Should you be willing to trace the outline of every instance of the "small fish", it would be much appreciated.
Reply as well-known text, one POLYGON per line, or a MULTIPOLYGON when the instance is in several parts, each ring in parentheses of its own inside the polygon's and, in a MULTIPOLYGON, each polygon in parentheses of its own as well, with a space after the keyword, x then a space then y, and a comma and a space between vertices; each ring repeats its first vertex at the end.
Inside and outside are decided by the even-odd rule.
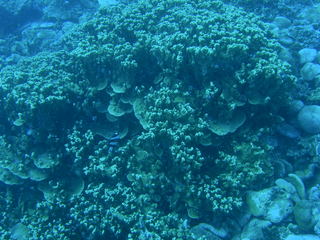
POLYGON ((110 141, 116 141, 120 140, 120 136, 118 135, 115 136, 108 139, 110 141))

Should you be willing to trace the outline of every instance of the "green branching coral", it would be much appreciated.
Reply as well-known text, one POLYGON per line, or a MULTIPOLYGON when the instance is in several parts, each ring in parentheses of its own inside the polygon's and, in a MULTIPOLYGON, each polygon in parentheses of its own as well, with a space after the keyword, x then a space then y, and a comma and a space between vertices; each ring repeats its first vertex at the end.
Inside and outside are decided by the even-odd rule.
POLYGON ((222 89, 230 87, 235 88, 242 95, 253 101, 253 94, 259 95, 261 101, 266 98, 274 96, 276 92, 287 85, 290 81, 288 66, 279 60, 277 56, 279 45, 274 41, 266 26, 253 15, 249 16, 241 11, 225 5, 218 1, 193 1, 189 2, 181 1, 141 1, 134 10, 125 11, 110 23, 111 19, 105 18, 105 14, 111 14, 119 9, 101 11, 100 15, 93 21, 87 24, 84 30, 85 38, 75 52, 81 52, 98 45, 101 56, 105 56, 107 65, 114 64, 111 71, 130 73, 130 79, 136 81, 144 80, 142 73, 154 76, 161 71, 168 71, 193 85, 202 84, 209 80, 216 80, 222 89), (111 45, 117 55, 109 60, 110 50, 111 45))
POLYGON ((201 140, 208 130, 208 126, 201 116, 203 113, 196 110, 193 105, 196 100, 177 86, 163 87, 157 91, 151 92, 144 98, 143 104, 138 100, 139 105, 144 104, 146 106, 134 109, 143 109, 145 118, 139 120, 144 122, 146 131, 134 142, 130 144, 133 157, 128 161, 128 169, 131 181, 139 191, 146 191, 150 193, 159 192, 159 198, 164 198, 162 202, 167 201, 172 208, 179 209, 181 202, 186 202, 192 210, 202 209, 203 207, 209 211, 226 213, 241 205, 241 192, 267 175, 272 173, 272 169, 268 163, 267 149, 259 145, 258 140, 254 141, 254 137, 250 138, 251 143, 231 144, 227 147, 220 147, 224 152, 212 149, 210 154, 206 153, 201 146, 201 140), (142 177, 144 186, 139 186, 139 181, 142 177), (161 190, 155 189, 159 186, 163 186, 161 190), (167 192, 173 192, 172 196, 167 192))
POLYGON ((267 183, 260 180, 272 177, 273 171, 268 154, 271 149, 258 139, 266 132, 265 126, 273 123, 277 115, 277 109, 287 101, 294 78, 290 73, 288 65, 280 61, 277 55, 280 46, 272 38, 265 25, 254 16, 224 4, 220 1, 146 0, 125 6, 120 5, 100 10, 95 17, 64 38, 65 50, 24 59, 17 66, 8 66, 0 72, 1 116, 0 122, 5 127, 1 148, 6 155, 0 162, 1 176, 19 173, 10 168, 10 162, 17 158, 23 170, 37 173, 35 179, 27 175, 32 181, 22 180, 17 182, 25 192, 31 189, 38 194, 21 218, 14 216, 12 225, 20 223, 28 226, 30 235, 43 240, 47 235, 54 239, 96 239, 111 236, 115 239, 192 239, 189 229, 197 224, 234 213, 243 203, 243 192, 267 183), (54 217, 50 218, 47 211, 51 211, 54 217))

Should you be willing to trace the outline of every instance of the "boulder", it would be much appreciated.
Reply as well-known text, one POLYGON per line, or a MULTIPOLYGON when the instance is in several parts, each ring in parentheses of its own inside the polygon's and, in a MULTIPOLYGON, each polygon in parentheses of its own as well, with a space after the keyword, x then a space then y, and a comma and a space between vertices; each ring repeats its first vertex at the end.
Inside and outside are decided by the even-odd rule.
POLYGON ((303 129, 306 133, 313 134, 318 134, 320 131, 320 106, 316 105, 306 105, 308 106, 304 106, 299 112, 297 118, 299 124, 302 130, 303 129))
POLYGON ((310 62, 313 62, 316 58, 317 54, 317 50, 315 49, 308 48, 304 48, 302 49, 298 52, 300 57, 300 63, 303 64, 310 62))
POLYGON ((320 75, 320 65, 308 62, 302 68, 300 72, 303 79, 307 81, 310 81, 314 79, 318 76, 320 75))

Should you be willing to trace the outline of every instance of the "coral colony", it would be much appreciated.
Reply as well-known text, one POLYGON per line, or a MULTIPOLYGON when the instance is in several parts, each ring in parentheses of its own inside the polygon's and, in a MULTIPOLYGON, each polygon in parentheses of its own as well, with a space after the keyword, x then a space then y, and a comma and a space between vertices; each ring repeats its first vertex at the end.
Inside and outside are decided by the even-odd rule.
POLYGON ((144 239, 163 240, 257 240, 268 239, 291 240, 320 240, 319 170, 320 140, 320 54, 319 3, 299 0, 252 1, 248 0, 201 0, 73 1, 4 1, 0 0, 0 93, 0 149, 0 240, 79 240, 83 239, 138 240, 144 239), (39 13, 37 20, 28 18, 30 11, 39 13), (1 12, 12 24, 1 18, 1 12))

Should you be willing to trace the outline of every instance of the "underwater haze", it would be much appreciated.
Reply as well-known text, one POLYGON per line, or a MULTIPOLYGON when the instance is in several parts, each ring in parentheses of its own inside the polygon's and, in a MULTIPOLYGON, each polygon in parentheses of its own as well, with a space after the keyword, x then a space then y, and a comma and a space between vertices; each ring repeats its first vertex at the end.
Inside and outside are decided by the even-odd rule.
POLYGON ((320 240, 320 0, 75 0, 0 0, 0 240, 320 240))

